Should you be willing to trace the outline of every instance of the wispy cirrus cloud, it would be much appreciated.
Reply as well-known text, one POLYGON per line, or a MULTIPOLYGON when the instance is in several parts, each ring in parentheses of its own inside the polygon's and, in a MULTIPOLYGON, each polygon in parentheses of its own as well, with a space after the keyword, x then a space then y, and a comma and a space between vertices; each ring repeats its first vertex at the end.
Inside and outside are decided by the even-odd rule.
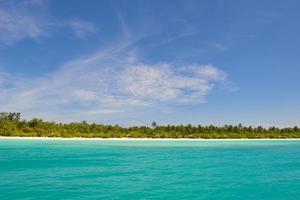
POLYGON ((18 4, 8 1, 0 2, 0 42, 8 45, 25 38, 37 39, 46 33, 46 29, 47 24, 44 20, 43 15, 41 15, 41 11, 44 4, 38 4, 31 1, 25 1, 18 4))
MULTIPOLYGON (((213 65, 193 64, 186 63, 179 65, 174 62, 146 62, 139 57, 138 49, 135 45, 139 39, 146 37, 143 30, 139 35, 136 31, 131 31, 124 18, 119 13, 121 40, 118 44, 84 57, 68 61, 58 67, 56 71, 37 77, 24 77, 7 73, 4 78, 0 79, 0 95, 0 110, 21 112, 26 118, 39 117, 50 120, 59 121, 76 121, 84 119, 94 121, 112 120, 116 121, 120 118, 127 118, 131 116, 141 116, 150 110, 166 110, 170 113, 177 105, 193 105, 197 106, 205 101, 206 97, 218 86, 228 82, 227 73, 213 65)), ((50 33, 53 28, 71 28, 75 36, 82 39, 99 31, 93 23, 76 18, 62 22, 56 22, 47 18, 38 23, 29 15, 32 23, 42 31, 34 36, 23 32, 17 37, 9 39, 11 43, 27 38, 39 38, 50 33)), ((17 28, 11 32, 16 32, 17 28)))
POLYGON ((89 21, 80 19, 80 18, 61 20, 57 20, 51 16, 50 12, 48 12, 48 6, 47 1, 39 0, 27 0, 18 2, 10 1, 6 1, 0 2, 0 44, 11 45, 17 42, 25 39, 29 39, 38 40, 44 36, 48 36, 58 30, 62 31, 65 29, 70 29, 76 37, 82 39, 91 34, 97 32, 98 29, 95 24, 89 21))
POLYGON ((70 61, 63 65, 56 71, 43 77, 39 77, 28 80, 24 83, 24 79, 20 77, 12 83, 13 87, 8 90, 3 88, 5 98, 0 97, 0 110, 20 111, 28 117, 38 116, 53 120, 77 120, 83 116, 89 120, 103 119, 109 117, 115 118, 130 113, 139 113, 154 108, 167 105, 171 108, 175 105, 197 105, 203 103, 207 95, 214 89, 216 85, 221 84, 227 81, 227 74, 213 65, 183 65, 179 66, 169 63, 142 63, 138 58, 132 59, 135 55, 133 52, 127 53, 127 47, 117 48, 111 48, 83 58, 70 61), (58 116, 64 116, 62 119, 58 116))
POLYGON ((79 38, 84 38, 91 34, 92 34, 98 31, 98 28, 91 22, 85 20, 79 19, 74 19, 69 22, 69 25, 75 36, 79 38))

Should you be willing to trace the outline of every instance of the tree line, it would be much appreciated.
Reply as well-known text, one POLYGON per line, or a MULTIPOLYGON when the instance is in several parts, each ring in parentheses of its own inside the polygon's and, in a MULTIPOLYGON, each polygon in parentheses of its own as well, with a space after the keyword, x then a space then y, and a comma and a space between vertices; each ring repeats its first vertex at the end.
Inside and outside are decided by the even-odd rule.
POLYGON ((261 126, 251 127, 253 126, 243 126, 242 124, 234 125, 226 125, 221 127, 212 125, 208 125, 204 126, 200 125, 159 125, 155 122, 153 122, 151 127, 147 126, 137 126, 125 128, 118 125, 106 125, 93 123, 89 123, 85 121, 68 123, 58 123, 41 120, 43 119, 21 120, 21 113, 0 113, 0 136, 10 136, 33 137, 60 137, 69 138, 73 137, 94 138, 120 138, 124 137, 131 138, 198 138, 211 139, 234 138, 300 138, 300 128, 296 126, 294 127, 281 128, 275 127, 270 127, 266 128, 261 126))

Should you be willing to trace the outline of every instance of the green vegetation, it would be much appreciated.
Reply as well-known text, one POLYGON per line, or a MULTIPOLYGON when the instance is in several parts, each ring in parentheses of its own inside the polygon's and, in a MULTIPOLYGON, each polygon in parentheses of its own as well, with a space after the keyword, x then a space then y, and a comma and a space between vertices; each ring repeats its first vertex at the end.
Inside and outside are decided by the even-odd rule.
POLYGON ((88 123, 85 121, 78 123, 69 123, 67 124, 44 121, 40 119, 33 119, 29 121, 23 120, 20 119, 20 113, 0 113, 0 136, 44 137, 70 137, 99 138, 119 138, 123 137, 134 138, 205 138, 209 139, 220 138, 300 138, 300 128, 296 127, 290 128, 275 128, 277 127, 264 128, 260 126, 256 127, 237 125, 238 126, 226 125, 223 127, 217 127, 212 125, 206 126, 178 125, 174 126, 174 125, 161 126, 154 122, 152 123, 152 127, 143 126, 126 128, 115 125, 105 125, 92 123, 88 123))

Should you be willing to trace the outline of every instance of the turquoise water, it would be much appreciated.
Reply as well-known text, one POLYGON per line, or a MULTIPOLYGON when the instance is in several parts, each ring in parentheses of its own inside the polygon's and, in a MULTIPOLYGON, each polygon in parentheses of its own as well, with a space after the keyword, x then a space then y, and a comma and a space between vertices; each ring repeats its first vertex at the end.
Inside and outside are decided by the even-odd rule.
POLYGON ((210 199, 217 200, 238 199, 291 200, 300 199, 300 141, 160 141, 45 141, 0 139, 0 200, 35 199, 52 199, 56 200, 65 199, 160 199, 210 199))

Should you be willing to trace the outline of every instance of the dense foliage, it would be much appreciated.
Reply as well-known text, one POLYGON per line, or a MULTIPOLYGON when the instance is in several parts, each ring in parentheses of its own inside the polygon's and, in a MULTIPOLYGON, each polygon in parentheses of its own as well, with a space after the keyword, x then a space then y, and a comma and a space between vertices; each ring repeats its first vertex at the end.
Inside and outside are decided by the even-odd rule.
POLYGON ((226 125, 223 127, 219 127, 211 125, 207 126, 178 125, 174 126, 175 125, 160 126, 153 122, 151 127, 144 126, 124 128, 117 125, 105 125, 92 123, 88 123, 85 121, 78 123, 70 123, 66 124, 44 121, 40 119, 33 119, 29 121, 23 120, 20 119, 20 113, 0 113, 0 136, 24 136, 39 137, 70 137, 99 138, 119 138, 123 137, 142 138, 205 138, 209 139, 218 138, 300 138, 300 128, 296 127, 288 128, 278 128, 274 127, 264 128, 260 126, 256 127, 237 125, 238 126, 226 125))

